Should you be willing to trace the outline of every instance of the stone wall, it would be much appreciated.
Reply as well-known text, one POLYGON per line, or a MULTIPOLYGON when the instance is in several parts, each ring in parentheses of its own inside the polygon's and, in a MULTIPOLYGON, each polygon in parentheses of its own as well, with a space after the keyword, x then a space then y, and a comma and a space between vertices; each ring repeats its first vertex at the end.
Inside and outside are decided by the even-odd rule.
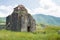
POLYGON ((6 17, 6 27, 7 25, 6 29, 14 31, 21 31, 30 32, 34 32, 36 29, 36 23, 32 16, 27 12, 26 8, 22 5, 18 5, 15 9, 14 7, 14 10, 12 14, 6 17))

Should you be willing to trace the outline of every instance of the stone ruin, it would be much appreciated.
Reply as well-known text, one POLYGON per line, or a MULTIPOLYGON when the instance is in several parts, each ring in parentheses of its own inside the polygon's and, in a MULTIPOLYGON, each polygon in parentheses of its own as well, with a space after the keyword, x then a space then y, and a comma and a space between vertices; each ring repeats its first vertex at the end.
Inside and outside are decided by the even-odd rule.
POLYGON ((36 23, 32 16, 28 13, 27 9, 22 5, 18 5, 15 9, 14 7, 14 10, 12 14, 6 17, 6 29, 9 30, 15 31, 28 32, 34 32, 36 29, 36 23))

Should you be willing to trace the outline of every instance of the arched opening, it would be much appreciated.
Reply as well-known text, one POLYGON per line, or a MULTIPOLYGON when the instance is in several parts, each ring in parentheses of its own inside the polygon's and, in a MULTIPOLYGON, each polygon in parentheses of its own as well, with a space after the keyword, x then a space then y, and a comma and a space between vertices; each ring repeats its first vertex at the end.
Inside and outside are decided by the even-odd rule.
POLYGON ((28 26, 27 29, 28 32, 30 32, 30 26, 28 26))

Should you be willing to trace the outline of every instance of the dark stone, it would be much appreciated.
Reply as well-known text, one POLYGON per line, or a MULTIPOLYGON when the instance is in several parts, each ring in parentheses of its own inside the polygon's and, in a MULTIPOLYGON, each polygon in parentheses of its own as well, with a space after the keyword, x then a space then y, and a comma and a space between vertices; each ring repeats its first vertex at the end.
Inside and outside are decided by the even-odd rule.
POLYGON ((14 7, 14 10, 12 14, 6 17, 6 27, 7 25, 6 29, 14 31, 21 31, 30 32, 34 32, 36 29, 36 23, 32 16, 28 13, 26 8, 22 5, 18 5, 15 9, 14 7))

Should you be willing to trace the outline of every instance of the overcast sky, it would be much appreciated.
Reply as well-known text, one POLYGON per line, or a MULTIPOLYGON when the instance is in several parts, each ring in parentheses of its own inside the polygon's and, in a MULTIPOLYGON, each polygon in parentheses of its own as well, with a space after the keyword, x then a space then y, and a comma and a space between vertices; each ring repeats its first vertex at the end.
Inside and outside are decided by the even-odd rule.
POLYGON ((13 8, 20 4, 24 5, 27 9, 29 13, 33 15, 36 14, 42 14, 49 15, 57 17, 60 17, 60 0, 0 0, 0 17, 5 17, 11 14, 13 10, 13 8))

